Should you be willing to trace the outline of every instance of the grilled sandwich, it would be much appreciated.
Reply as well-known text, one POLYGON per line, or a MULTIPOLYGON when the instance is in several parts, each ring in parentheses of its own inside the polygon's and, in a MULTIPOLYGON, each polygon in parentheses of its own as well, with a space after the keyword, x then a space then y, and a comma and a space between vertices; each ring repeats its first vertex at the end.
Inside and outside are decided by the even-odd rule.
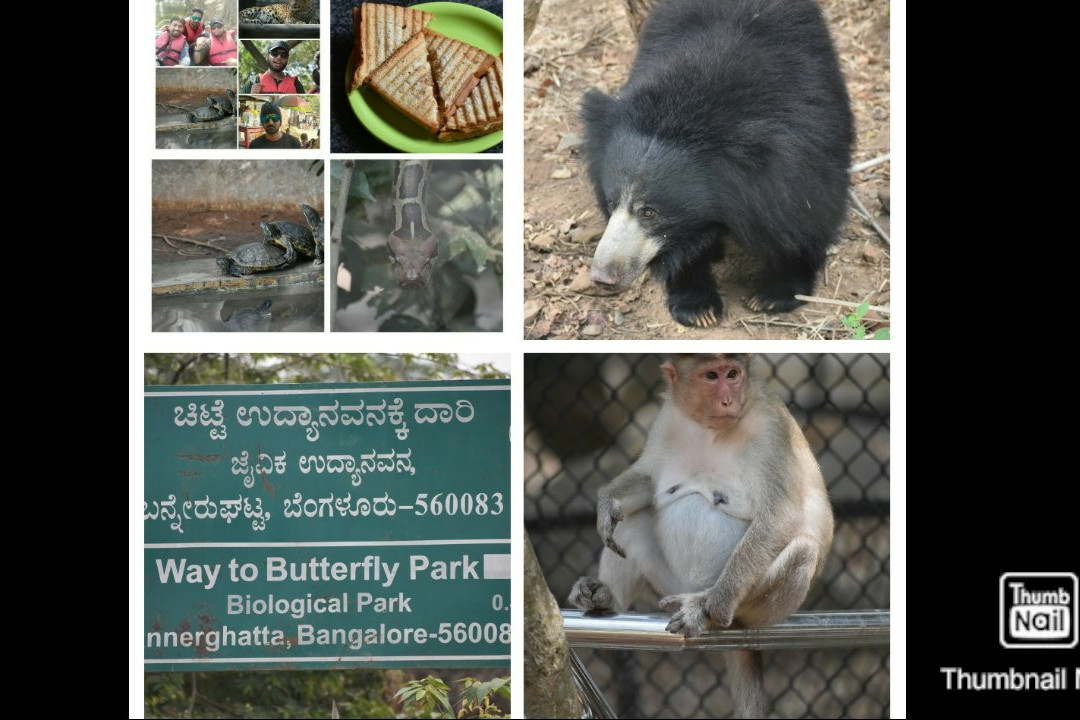
POLYGON ((453 116, 479 82, 480 78, 486 74, 495 62, 495 57, 467 43, 424 28, 423 33, 428 45, 428 51, 437 92, 437 99, 441 124, 448 118, 453 116))
POLYGON ((438 108, 435 96, 431 66, 428 61, 428 51, 422 34, 417 33, 396 51, 370 75, 369 85, 400 110, 415 121, 428 128, 431 133, 436 133, 440 126, 438 108))
POLYGON ((408 41, 422 30, 425 25, 435 19, 431 13, 387 4, 365 2, 359 8, 353 7, 353 16, 355 45, 353 54, 356 65, 350 91, 356 89, 370 80, 371 75, 408 41))
POLYGON ((447 117, 444 125, 439 131, 437 137, 438 141, 450 141, 470 138, 490 133, 502 129, 502 56, 500 55, 490 69, 480 80, 452 116, 447 117))

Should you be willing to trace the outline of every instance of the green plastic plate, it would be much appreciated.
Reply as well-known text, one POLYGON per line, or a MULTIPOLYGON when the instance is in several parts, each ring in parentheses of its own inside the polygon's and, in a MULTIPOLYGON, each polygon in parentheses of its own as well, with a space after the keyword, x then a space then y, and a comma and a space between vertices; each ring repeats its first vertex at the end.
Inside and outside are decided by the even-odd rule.
MULTIPOLYGON (((390 146, 406 152, 421 153, 466 153, 483 151, 501 142, 503 138, 502 130, 483 136, 450 142, 440 142, 424 128, 397 110, 369 87, 365 86, 356 91, 348 92, 354 70, 354 57, 350 53, 345 76, 345 85, 352 110, 360 121, 371 133, 390 146)), ((493 55, 499 55, 502 51, 503 23, 501 18, 474 6, 453 2, 428 2, 411 7, 434 14, 435 18, 427 27, 448 36, 471 44, 493 55)))

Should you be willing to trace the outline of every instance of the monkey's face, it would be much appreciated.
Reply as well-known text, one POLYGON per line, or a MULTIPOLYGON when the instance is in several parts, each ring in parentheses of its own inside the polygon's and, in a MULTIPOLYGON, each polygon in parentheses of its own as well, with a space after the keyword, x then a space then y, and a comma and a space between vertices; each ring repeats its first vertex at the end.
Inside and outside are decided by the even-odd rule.
POLYGON ((742 415, 747 397, 749 382, 745 361, 740 358, 720 355, 681 356, 663 367, 670 383, 673 399, 684 412, 701 425, 713 430, 722 430, 732 427, 742 415))

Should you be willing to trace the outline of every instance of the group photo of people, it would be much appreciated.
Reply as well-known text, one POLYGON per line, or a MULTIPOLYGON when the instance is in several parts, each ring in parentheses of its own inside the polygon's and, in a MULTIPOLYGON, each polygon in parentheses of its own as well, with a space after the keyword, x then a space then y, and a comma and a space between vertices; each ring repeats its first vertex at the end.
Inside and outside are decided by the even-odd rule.
POLYGON ((182 2, 164 2, 158 4, 170 14, 159 21, 156 28, 155 49, 156 65, 163 67, 190 66, 236 66, 238 62, 237 19, 237 3, 224 0, 210 0, 197 6, 182 2))
POLYGON ((320 42, 316 39, 301 39, 318 25, 276 17, 269 6, 264 8, 233 0, 160 0, 155 4, 156 122, 156 148, 169 149, 315 149, 319 147, 320 42))

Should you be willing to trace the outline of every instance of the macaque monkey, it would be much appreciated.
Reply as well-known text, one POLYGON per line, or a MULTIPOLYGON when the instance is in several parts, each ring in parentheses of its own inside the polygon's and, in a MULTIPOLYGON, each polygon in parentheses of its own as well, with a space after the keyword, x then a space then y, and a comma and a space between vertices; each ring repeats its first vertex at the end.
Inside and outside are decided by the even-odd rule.
MULTIPOLYGON (((748 374, 748 355, 676 355, 662 365, 670 392, 649 434, 642 456, 632 466, 598 491, 597 528, 606 546, 600 558, 599 578, 583 577, 576 582, 568 602, 588 612, 625 611, 638 601, 673 613, 666 630, 693 637, 709 628, 758 627, 782 621, 802 604, 812 583, 822 572, 833 536, 833 518, 819 466, 798 425, 783 403, 748 374)), ((769 707, 763 684, 761 657, 758 651, 729 651, 735 709, 740 717, 764 717, 769 707)))

